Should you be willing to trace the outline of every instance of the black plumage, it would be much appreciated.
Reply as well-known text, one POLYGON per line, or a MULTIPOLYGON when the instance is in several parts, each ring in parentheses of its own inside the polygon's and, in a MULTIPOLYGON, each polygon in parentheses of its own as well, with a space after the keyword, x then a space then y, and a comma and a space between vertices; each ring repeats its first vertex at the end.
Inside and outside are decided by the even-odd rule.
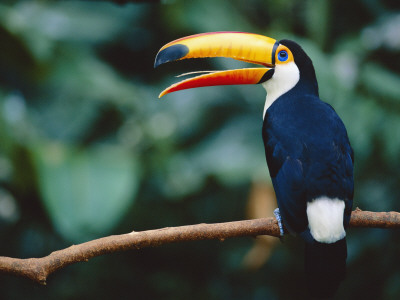
POLYGON ((345 238, 331 244, 317 242, 310 233, 307 215, 307 203, 321 197, 343 200, 345 204, 344 219, 344 227, 347 227, 351 214, 353 194, 353 166, 354 162, 353 153, 344 124, 335 111, 330 105, 320 100, 317 81, 311 60, 299 45, 291 41, 285 40, 279 42, 288 47, 292 53, 296 64, 300 72, 300 79, 293 88, 276 99, 266 112, 263 125, 262 133, 267 161, 283 222, 290 232, 302 236, 306 243, 306 265, 307 281, 311 295, 318 296, 331 296, 335 291, 340 281, 344 278, 347 253, 345 238))

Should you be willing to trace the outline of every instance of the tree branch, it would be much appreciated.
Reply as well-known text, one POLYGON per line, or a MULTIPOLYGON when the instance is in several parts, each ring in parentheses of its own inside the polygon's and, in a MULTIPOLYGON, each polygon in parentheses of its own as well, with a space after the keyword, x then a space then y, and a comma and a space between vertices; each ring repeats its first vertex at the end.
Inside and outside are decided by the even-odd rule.
MULTIPOLYGON (((248 236, 268 235, 279 237, 279 228, 275 218, 263 218, 261 219, 247 220, 223 223, 211 224, 201 224, 167 228, 110 236, 71 246, 65 249, 56 251, 45 257, 37 258, 22 259, 5 257, 0 257, 0 272, 28 278, 41 284, 45 285, 48 276, 52 273, 67 266, 78 262, 87 261, 94 257, 106 254, 135 249, 160 246, 164 244, 187 241, 202 240, 209 240, 218 239, 222 241, 227 238, 235 237, 248 236)), ((357 208, 352 214, 349 227, 389 228, 400 228, 400 213, 396 212, 376 212, 362 211, 357 208)))

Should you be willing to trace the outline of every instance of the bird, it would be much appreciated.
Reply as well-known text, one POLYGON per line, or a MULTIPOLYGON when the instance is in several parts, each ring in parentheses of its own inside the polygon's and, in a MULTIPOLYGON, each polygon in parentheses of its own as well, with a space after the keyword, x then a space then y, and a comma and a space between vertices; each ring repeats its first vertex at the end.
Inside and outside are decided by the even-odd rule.
POLYGON ((278 207, 276 213, 282 236, 284 227, 290 233, 303 239, 305 243, 305 284, 309 297, 320 299, 334 297, 346 274, 347 245, 346 240, 346 231, 351 217, 354 189, 354 155, 345 126, 333 107, 320 99, 316 73, 311 59, 299 44, 288 39, 278 40, 263 35, 243 32, 226 31, 202 33, 180 38, 164 45, 156 55, 154 67, 168 62, 192 58, 219 57, 231 58, 260 66, 240 69, 215 71, 205 71, 196 76, 174 84, 162 91, 159 96, 185 89, 219 85, 250 84, 261 84, 265 89, 267 94, 263 111, 262 134, 267 164, 277 199, 278 207))

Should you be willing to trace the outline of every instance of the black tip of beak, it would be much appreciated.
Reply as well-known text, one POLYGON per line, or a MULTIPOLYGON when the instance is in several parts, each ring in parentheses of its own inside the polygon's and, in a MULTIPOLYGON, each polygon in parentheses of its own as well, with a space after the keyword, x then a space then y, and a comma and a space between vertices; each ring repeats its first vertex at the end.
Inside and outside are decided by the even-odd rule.
POLYGON ((177 60, 182 58, 188 54, 189 50, 190 49, 186 46, 181 44, 177 44, 171 46, 164 49, 158 53, 155 60, 154 67, 155 68, 164 63, 177 60))

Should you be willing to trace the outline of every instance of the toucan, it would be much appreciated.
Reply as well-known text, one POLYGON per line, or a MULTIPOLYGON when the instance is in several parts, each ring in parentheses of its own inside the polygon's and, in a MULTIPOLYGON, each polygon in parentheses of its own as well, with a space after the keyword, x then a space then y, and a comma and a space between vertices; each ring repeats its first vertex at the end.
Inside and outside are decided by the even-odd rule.
POLYGON ((160 97, 179 90, 208 86, 243 84, 261 84, 267 93, 263 114, 262 134, 267 164, 277 199, 279 211, 277 216, 289 233, 299 236, 305 241, 305 283, 310 296, 316 298, 328 298, 334 295, 346 273, 347 244, 345 230, 349 223, 352 207, 354 186, 353 179, 354 156, 345 126, 333 107, 320 99, 317 80, 313 64, 310 58, 296 42, 286 39, 278 41, 272 38, 257 34, 238 32, 213 32, 194 35, 178 39, 167 44, 160 49, 155 60, 155 67, 167 62, 192 58, 215 57, 227 57, 261 66, 260 67, 218 71, 206 71, 202 74, 176 83, 161 92, 160 97))

